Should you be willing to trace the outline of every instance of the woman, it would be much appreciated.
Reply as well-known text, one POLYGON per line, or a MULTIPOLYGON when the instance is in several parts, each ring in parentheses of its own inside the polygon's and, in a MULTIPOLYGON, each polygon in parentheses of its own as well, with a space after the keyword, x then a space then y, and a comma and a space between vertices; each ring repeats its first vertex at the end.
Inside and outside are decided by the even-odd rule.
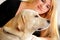
POLYGON ((55 11, 56 10, 56 6, 54 2, 56 1, 52 0, 33 0, 25 1, 23 0, 20 5, 16 14, 17 16, 18 14, 18 13, 22 11, 24 9, 31 9, 36 11, 40 13, 38 14, 42 17, 49 19, 51 24, 49 28, 43 31, 41 31, 40 36, 42 37, 46 37, 47 40, 58 40, 58 31, 57 22, 56 18, 57 20, 56 15, 57 15, 55 11))

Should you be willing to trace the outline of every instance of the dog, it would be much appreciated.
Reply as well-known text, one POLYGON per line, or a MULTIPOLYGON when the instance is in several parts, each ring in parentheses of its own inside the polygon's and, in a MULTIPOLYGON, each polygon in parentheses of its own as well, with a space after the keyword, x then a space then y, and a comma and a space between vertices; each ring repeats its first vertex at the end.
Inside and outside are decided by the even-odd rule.
POLYGON ((13 18, 6 24, 0 29, 0 40, 31 40, 32 37, 30 36, 36 31, 40 31, 44 30, 48 28, 50 23, 47 19, 41 17, 38 12, 35 11, 30 9, 25 9, 23 10, 17 15, 13 18))

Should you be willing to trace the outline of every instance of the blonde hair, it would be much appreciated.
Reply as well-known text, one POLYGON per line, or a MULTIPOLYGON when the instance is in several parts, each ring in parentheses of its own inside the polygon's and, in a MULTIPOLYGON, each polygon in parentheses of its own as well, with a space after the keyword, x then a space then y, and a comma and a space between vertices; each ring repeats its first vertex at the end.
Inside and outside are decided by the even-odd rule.
POLYGON ((41 31, 41 36, 45 36, 47 35, 52 38, 54 38, 51 40, 58 40, 59 36, 57 23, 57 18, 56 5, 56 0, 51 0, 51 8, 50 9, 47 13, 40 15, 45 18, 50 19, 51 23, 50 27, 46 30, 45 29, 42 33, 41 31), (45 32, 44 33, 44 31, 45 31, 45 32), (43 34, 44 34, 45 35, 43 35, 43 34))

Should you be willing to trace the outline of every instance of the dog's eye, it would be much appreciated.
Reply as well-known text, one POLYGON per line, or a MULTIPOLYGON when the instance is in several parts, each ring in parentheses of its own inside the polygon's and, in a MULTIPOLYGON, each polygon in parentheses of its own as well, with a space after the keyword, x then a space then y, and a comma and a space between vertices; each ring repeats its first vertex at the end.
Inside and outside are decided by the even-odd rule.
POLYGON ((38 15, 35 15, 35 17, 38 17, 38 15))

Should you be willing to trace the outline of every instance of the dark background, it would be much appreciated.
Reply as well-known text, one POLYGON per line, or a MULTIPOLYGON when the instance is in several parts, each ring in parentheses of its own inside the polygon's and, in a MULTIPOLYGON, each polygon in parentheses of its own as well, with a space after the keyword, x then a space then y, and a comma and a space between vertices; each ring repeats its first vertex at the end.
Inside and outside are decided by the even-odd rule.
POLYGON ((7 0, 1 4, 0 5, 0 27, 1 27, 7 23, 10 19, 14 17, 16 12, 17 12, 19 5, 21 1, 17 0, 7 0))

